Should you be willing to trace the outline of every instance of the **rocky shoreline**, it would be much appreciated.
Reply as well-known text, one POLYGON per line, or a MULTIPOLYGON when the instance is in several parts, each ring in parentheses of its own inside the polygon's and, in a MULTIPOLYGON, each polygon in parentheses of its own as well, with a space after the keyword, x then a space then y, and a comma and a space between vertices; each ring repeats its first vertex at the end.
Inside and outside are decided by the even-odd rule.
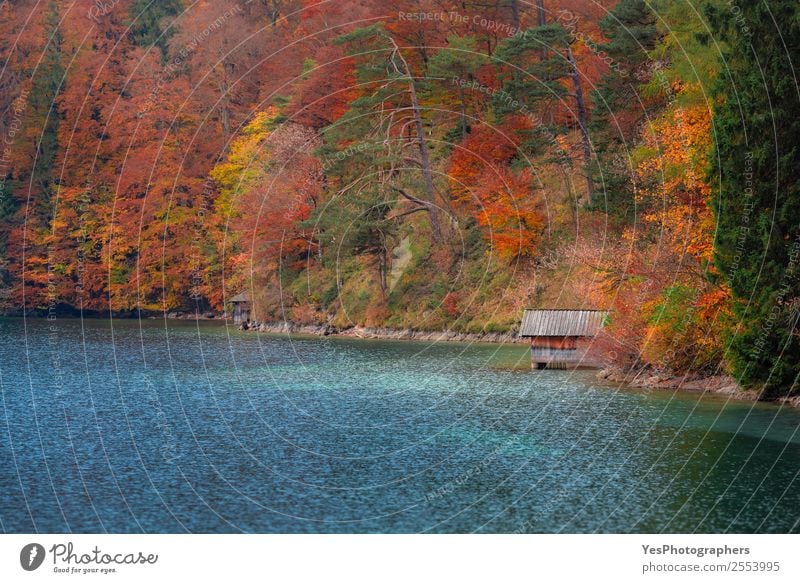
MULTIPOLYGON (((304 325, 291 322, 254 322, 239 326, 239 329, 274 334, 292 334, 316 336, 336 336, 348 338, 427 341, 436 342, 489 343, 496 344, 514 344, 525 345, 529 341, 518 337, 515 331, 470 333, 451 331, 438 331, 357 326, 341 328, 323 324, 304 325)), ((670 375, 648 368, 625 370, 612 364, 597 372, 598 379, 621 383, 630 387, 648 390, 677 390, 691 392, 706 392, 720 395, 734 400, 759 401, 758 392, 741 388, 732 377, 725 375, 702 376, 682 375, 670 375)), ((164 318, 176 320, 228 320, 226 314, 210 312, 200 314, 184 312, 170 312, 165 314, 142 314, 138 316, 149 319, 164 318)), ((800 394, 767 402, 800 408, 800 394)), ((133 314, 120 313, 113 316, 120 318, 133 317, 133 314)))
MULTIPOLYGON (((336 336, 348 338, 427 341, 436 342, 489 343, 496 344, 514 344, 525 345, 529 341, 518 337, 515 331, 471 333, 451 331, 438 331, 355 326, 347 328, 339 328, 326 324, 307 325, 281 321, 277 322, 252 322, 238 329, 275 334, 292 334, 316 336, 336 336)), ((648 368, 625 370, 612 364, 598 372, 597 377, 602 380, 617 382, 627 386, 647 390, 677 390, 691 392, 706 392, 737 400, 759 401, 758 391, 742 389, 729 375, 698 376, 686 375, 670 375, 648 368)), ((223 313, 208 312, 200 314, 184 312, 169 312, 157 314, 136 314, 136 316, 151 319, 165 318, 175 320, 230 320, 223 313)), ((766 402, 800 408, 800 394, 766 402)), ((135 317, 133 313, 114 313, 115 318, 135 317)), ((12 317, 18 314, 1 313, 5 317, 12 317)))
MULTIPOLYGON (((722 374, 709 376, 675 375, 671 376, 656 372, 651 369, 641 369, 626 372, 618 368, 611 366, 598 372, 598 378, 624 384, 631 387, 649 390, 677 390, 691 392, 706 392, 720 395, 731 399, 749 401, 759 401, 758 391, 742 389, 732 376, 722 374)), ((771 401, 762 401, 794 407, 800 407, 800 395, 789 397, 784 397, 771 401)))
MULTIPOLYGON (((452 331, 433 331, 354 326, 349 328, 340 329, 330 325, 305 325, 288 322, 273 322, 263 323, 253 322, 248 325, 240 326, 240 329, 276 334, 292 334, 322 336, 337 336, 350 338, 404 340, 520 344, 527 344, 528 340, 518 337, 515 331, 476 333, 463 333, 452 331)), ((742 389, 731 376, 725 375, 716 375, 703 377, 687 375, 666 375, 648 368, 626 371, 612 365, 599 371, 597 375, 599 379, 622 383, 627 386, 649 390, 677 390, 691 392, 706 392, 716 394, 737 400, 758 401, 758 392, 742 389)), ((800 395, 791 397, 785 397, 771 402, 794 407, 800 407, 800 395)))
POLYGON ((378 327, 365 327, 357 326, 341 329, 328 325, 302 325, 289 322, 279 322, 261 323, 253 322, 248 325, 242 325, 239 329, 279 334, 299 334, 321 336, 337 336, 354 338, 433 341, 526 344, 526 340, 518 337, 515 331, 501 332, 467 333, 452 331, 432 331, 408 329, 398 329, 378 327))
POLYGON ((146 319, 151 320, 158 319, 181 320, 227 320, 227 315, 222 312, 209 311, 201 312, 177 311, 129 310, 115 311, 81 310, 71 307, 60 307, 52 313, 42 309, 23 310, 19 309, 12 309, 0 310, 0 317, 15 318, 25 317, 34 319, 41 318, 51 318, 76 319, 80 318, 97 319, 111 318, 116 319, 146 319))

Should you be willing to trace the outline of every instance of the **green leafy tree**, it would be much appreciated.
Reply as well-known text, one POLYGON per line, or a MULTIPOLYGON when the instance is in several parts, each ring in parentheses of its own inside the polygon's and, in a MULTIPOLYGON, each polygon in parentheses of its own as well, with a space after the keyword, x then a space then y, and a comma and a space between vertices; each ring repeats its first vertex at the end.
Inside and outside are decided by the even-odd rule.
POLYGON ((642 79, 646 78, 645 69, 651 61, 650 52, 656 48, 661 36, 656 23, 656 12, 643 0, 621 0, 599 23, 601 30, 608 41, 595 47, 609 64, 609 69, 603 76, 597 89, 592 96, 593 105, 592 134, 598 155, 594 170, 603 185, 604 198, 595 201, 595 205, 602 205, 606 211, 613 215, 632 218, 634 196, 630 176, 630 169, 626 163, 627 149, 638 128, 638 124, 647 113, 647 109, 641 110, 637 105, 645 102, 641 97, 642 79), (638 109, 641 115, 631 117, 629 113, 638 109))
POLYGON ((174 30, 163 28, 163 20, 168 17, 174 17, 180 14, 183 9, 182 2, 178 0, 135 0, 130 9, 130 15, 135 21, 131 28, 130 33, 133 39, 138 45, 146 47, 156 46, 161 50, 162 58, 166 60, 168 49, 168 41, 174 30))
MULTIPOLYGON (((470 129, 468 118, 468 107, 464 85, 473 82, 475 72, 487 61, 486 57, 478 51, 476 37, 461 37, 454 35, 447 38, 447 47, 436 52, 430 60, 428 66, 429 74, 432 78, 436 78, 445 93, 456 92, 460 111, 460 122, 461 138, 465 138, 470 129)), ((446 102, 448 96, 444 95, 442 101, 446 102)))
MULTIPOLYGON (((588 115, 582 83, 582 77, 572 46, 578 38, 570 34, 561 23, 546 23, 540 18, 541 25, 524 31, 506 40, 498 47, 497 56, 504 63, 520 63, 518 67, 507 67, 503 93, 496 94, 495 107, 500 114, 515 110, 515 100, 523 102, 531 111, 539 110, 542 103, 555 103, 568 99, 574 100, 574 110, 582 145, 584 175, 586 180, 587 199, 591 204, 595 194, 594 182, 591 169, 592 159, 588 115), (514 96, 516 100, 508 99, 509 94, 514 96)), ((541 127, 534 130, 540 132, 541 127)))
POLYGON ((434 182, 430 148, 426 136, 426 113, 420 99, 421 80, 396 41, 381 25, 374 25, 343 36, 337 41, 347 45, 357 61, 358 78, 365 88, 363 94, 352 103, 349 111, 326 137, 327 148, 339 148, 344 161, 339 167, 350 173, 342 183, 353 183, 363 179, 381 184, 385 193, 392 191, 414 206, 413 211, 424 211, 428 216, 432 240, 437 244, 443 241, 443 230, 440 207, 443 203, 434 182), (407 180, 408 175, 418 176, 418 180, 407 180), (419 172, 408 172, 411 168, 419 172), (400 187, 401 179, 405 187, 400 187))

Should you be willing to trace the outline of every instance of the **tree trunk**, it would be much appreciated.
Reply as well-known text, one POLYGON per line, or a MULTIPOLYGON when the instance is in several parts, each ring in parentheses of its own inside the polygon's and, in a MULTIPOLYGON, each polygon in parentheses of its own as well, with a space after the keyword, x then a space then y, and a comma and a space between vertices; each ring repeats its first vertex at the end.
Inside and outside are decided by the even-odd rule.
POLYGON ((468 133, 467 126, 466 113, 465 96, 463 87, 459 83, 459 91, 461 110, 461 121, 462 139, 466 138, 468 133))
POLYGON ((433 239, 435 243, 440 243, 442 239, 441 227, 439 219, 438 207, 436 207, 435 190, 430 162, 424 137, 424 128, 418 103, 413 79, 409 77, 409 84, 411 95, 414 118, 417 135, 418 150, 419 149, 428 202, 430 203, 429 212, 433 239))
POLYGON ((591 171, 591 144, 588 129, 587 117, 580 76, 576 61, 572 52, 571 47, 567 47, 567 57, 572 69, 571 75, 575 93, 577 109, 578 121, 581 133, 584 165, 584 170, 587 186, 588 202, 591 204, 594 198, 594 186, 591 171))
POLYGON ((520 25, 520 21, 518 0, 511 0, 511 6, 512 24, 515 29, 515 33, 519 31, 520 25))
POLYGON ((433 175, 424 135, 424 128, 416 92, 414 79, 411 70, 395 42, 391 39, 395 51, 403 65, 407 77, 416 134, 416 138, 425 185, 428 207, 429 220, 431 224, 432 236, 434 243, 440 243, 442 239, 442 232, 438 209, 436 202, 435 188, 433 180, 433 175))
POLYGON ((378 255, 379 281, 380 289, 382 298, 386 300, 387 284, 387 269, 388 265, 387 256, 387 252, 384 241, 382 241, 382 245, 378 255))
POLYGON ((268 11, 272 27, 275 27, 278 19, 280 15, 281 4, 281 0, 262 0, 262 4, 265 5, 268 11))
MULTIPOLYGON (((541 27, 547 24, 546 18, 546 14, 544 4, 544 0, 536 0, 537 20, 537 24, 541 27)), ((547 60, 548 51, 546 46, 542 46, 541 51, 541 57, 542 61, 547 60)))

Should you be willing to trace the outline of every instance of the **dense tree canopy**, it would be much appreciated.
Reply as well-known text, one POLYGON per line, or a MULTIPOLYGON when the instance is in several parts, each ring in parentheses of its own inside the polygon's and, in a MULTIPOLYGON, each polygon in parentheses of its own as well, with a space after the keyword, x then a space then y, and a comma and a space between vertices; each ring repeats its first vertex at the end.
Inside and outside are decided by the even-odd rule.
POLYGON ((757 386, 772 395, 796 386, 800 369, 800 343, 797 329, 800 304, 800 285, 797 262, 800 255, 800 221, 797 216, 800 200, 800 95, 792 59, 800 48, 800 5, 790 0, 742 5, 736 16, 716 10, 709 11, 716 32, 729 45, 725 56, 728 69, 715 86, 716 100, 714 127, 717 134, 715 164, 719 179, 714 205, 718 220, 715 258, 720 278, 729 284, 736 300, 733 304, 734 320, 730 333, 730 355, 734 370, 743 382, 757 386))
POLYGON ((486 1, 376 0, 163 1, 24 0, 0 3, 0 301, 5 312, 222 312, 232 294, 251 291, 257 318, 340 325, 372 325, 476 331, 513 329, 524 306, 610 308, 607 342, 619 366, 707 374, 728 371, 772 397, 793 390, 800 367, 798 280, 798 94, 792 58, 799 51, 797 2, 786 0, 736 4, 719 0, 486 1))

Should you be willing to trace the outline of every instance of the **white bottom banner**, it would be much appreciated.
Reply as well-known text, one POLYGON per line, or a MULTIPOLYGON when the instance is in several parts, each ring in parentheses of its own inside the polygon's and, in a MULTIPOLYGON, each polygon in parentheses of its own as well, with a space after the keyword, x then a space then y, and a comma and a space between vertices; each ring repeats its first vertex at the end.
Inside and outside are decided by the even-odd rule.
POLYGON ((216 580, 391 582, 422 581, 588 581, 683 581, 687 580, 779 582, 800 580, 797 564, 797 539, 789 535, 55 535, 0 535, 0 582, 63 580, 78 581, 197 581, 216 580))

